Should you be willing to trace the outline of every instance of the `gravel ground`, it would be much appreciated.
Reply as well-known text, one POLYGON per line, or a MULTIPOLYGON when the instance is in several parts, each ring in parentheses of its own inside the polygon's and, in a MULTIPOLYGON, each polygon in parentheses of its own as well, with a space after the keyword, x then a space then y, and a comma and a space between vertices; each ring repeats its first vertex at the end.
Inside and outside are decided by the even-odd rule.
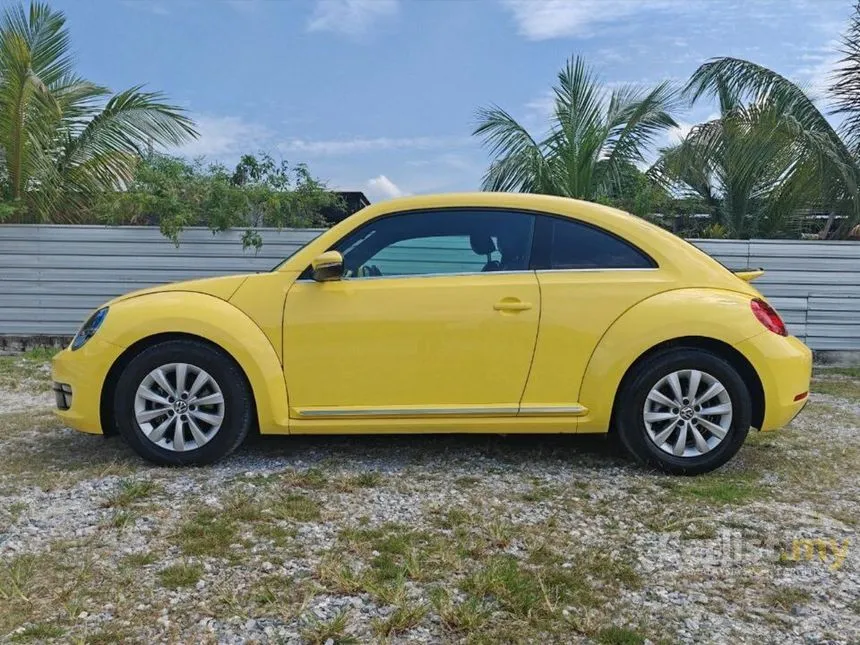
POLYGON ((860 372, 821 373, 808 408, 786 431, 751 436, 736 460, 716 474, 694 478, 673 478, 634 466, 602 438, 465 436, 316 438, 254 438, 231 458, 211 468, 157 469, 139 460, 119 439, 85 436, 63 428, 50 412, 51 401, 43 359, 1 358, 0 363, 0 640, 76 642, 570 642, 628 643, 651 642, 860 643, 860 544, 856 543, 860 504, 860 372))

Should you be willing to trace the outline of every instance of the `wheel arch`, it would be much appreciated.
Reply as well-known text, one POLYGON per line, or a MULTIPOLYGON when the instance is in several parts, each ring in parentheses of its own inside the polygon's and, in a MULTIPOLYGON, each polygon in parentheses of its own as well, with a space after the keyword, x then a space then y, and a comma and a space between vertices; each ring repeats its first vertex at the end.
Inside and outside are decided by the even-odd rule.
POLYGON ((677 349, 696 349, 706 351, 719 357, 726 361, 739 373, 749 392, 752 404, 752 427, 760 428, 763 422, 765 414, 765 398, 763 384, 758 374, 749 359, 733 346, 723 341, 713 338, 701 336, 686 336, 667 340, 657 344, 640 354, 627 368, 615 392, 609 429, 613 432, 619 399, 627 380, 637 366, 659 354, 677 349))
POLYGON ((244 368, 225 348, 205 337, 191 333, 181 332, 163 332, 142 338, 124 350, 116 359, 106 374, 100 397, 99 408, 100 422, 104 436, 111 436, 117 434, 115 422, 113 401, 116 391, 116 385, 121 373, 134 358, 145 350, 160 343, 177 340, 194 341, 212 347, 220 352, 238 368, 243 377, 246 386, 252 394, 252 403, 254 410, 255 429, 259 430, 259 423, 256 400, 257 396, 244 368))
POLYGON ((199 293, 174 291, 148 294, 111 304, 111 311, 99 333, 105 341, 123 349, 105 373, 99 404, 99 414, 103 433, 111 433, 114 428, 109 410, 118 374, 132 358, 145 348, 168 339, 190 339, 210 345, 228 356, 240 369, 252 394, 257 425, 262 433, 288 433, 288 401, 283 369, 279 353, 257 323, 240 309, 217 297, 199 293))

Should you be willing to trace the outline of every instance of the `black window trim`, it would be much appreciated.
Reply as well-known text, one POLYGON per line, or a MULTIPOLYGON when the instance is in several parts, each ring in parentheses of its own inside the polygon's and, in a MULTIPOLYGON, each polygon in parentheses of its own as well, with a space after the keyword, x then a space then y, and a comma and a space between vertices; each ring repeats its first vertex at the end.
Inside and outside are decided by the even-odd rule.
MULTIPOLYGON (((327 251, 334 250, 334 246, 338 244, 347 237, 358 233, 367 226, 388 218, 415 213, 423 213, 457 211, 496 212, 502 211, 510 213, 516 213, 534 216, 542 214, 541 211, 528 209, 486 206, 441 206, 443 207, 416 208, 392 212, 369 220, 347 233, 328 248, 327 251)), ((521 274, 534 271, 533 267, 537 224, 538 217, 534 217, 532 229, 532 239, 529 251, 529 262, 528 269, 508 271, 479 271, 404 275, 378 276, 359 276, 348 278, 349 281, 365 280, 396 279, 467 276, 472 275, 506 275, 521 274)), ((296 279, 303 281, 312 280, 312 267, 308 266, 296 279)))
MULTIPOLYGON (((544 273, 557 272, 639 271, 658 270, 660 266, 652 256, 630 241, 615 233, 599 226, 575 217, 533 209, 486 206, 445 206, 441 207, 416 208, 389 213, 365 222, 336 241, 327 251, 347 237, 359 232, 364 228, 378 221, 397 216, 421 212, 470 211, 502 211, 526 214, 535 216, 532 231, 532 240, 529 256, 528 270, 506 271, 440 273, 388 276, 365 276, 348 278, 354 280, 394 279, 476 275, 497 275, 520 274, 529 271, 544 273), (652 266, 648 267, 605 267, 566 269, 555 269, 550 267, 551 250, 547 244, 542 250, 539 245, 542 238, 541 223, 544 217, 566 221, 571 221, 612 237, 641 255, 652 266)), ((297 279, 303 281, 312 280, 312 267, 308 266, 297 279)))

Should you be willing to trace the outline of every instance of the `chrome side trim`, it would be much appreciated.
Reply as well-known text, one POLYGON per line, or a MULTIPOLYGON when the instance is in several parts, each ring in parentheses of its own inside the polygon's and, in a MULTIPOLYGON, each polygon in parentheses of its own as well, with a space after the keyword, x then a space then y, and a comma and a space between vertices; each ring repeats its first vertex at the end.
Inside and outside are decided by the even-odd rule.
POLYGON ((519 408, 515 406, 508 407, 432 408, 390 408, 368 409, 344 409, 338 408, 316 409, 295 409, 296 414, 301 418, 349 417, 386 417, 415 416, 512 416, 517 414, 519 408))
POLYGON ((521 407, 519 413, 520 416, 529 415, 556 415, 560 416, 565 415, 582 415, 588 412, 587 408, 577 405, 572 406, 549 406, 521 407))

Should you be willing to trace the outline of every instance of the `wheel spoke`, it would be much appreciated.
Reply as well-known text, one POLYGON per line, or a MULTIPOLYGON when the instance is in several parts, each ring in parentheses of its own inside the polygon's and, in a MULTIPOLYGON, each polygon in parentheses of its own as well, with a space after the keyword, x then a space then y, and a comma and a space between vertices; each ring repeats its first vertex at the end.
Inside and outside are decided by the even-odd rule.
POLYGON ((708 401, 721 393, 725 390, 721 383, 715 381, 695 402, 696 403, 700 404, 708 401))
POLYGON ((649 393, 648 398, 650 400, 670 408, 675 407, 677 404, 657 390, 655 389, 649 393))
POLYGON ((732 407, 730 403, 725 403, 709 408, 703 408, 697 413, 702 416, 719 415, 728 413, 732 411, 732 407))
POLYGON ((173 388, 170 384, 162 368, 158 368, 151 373, 152 377, 155 381, 164 391, 170 395, 175 395, 176 393, 173 388))
POLYGON ((693 435, 696 447, 699 452, 703 454, 709 452, 710 448, 702 435, 695 426, 691 426, 690 429, 693 435))
POLYGON ((147 436, 151 441, 156 442, 160 441, 164 436, 167 430, 174 422, 173 417, 168 417, 159 425, 150 432, 147 436))
POLYGON ((136 391, 132 412, 141 430, 149 441, 164 449, 177 452, 187 452, 195 450, 212 440, 224 422, 225 396, 216 380, 204 370, 193 364, 176 360, 154 367, 139 383, 136 391))
POLYGON ((668 438, 676 428, 680 420, 676 419, 664 429, 654 437, 654 442, 660 447, 668 438))
POLYGON ((224 401, 222 393, 215 393, 199 398, 190 399, 189 404, 200 405, 209 405, 222 404, 224 401))
POLYGON ((650 423, 674 419, 678 416, 671 412, 646 412, 644 415, 645 422, 650 423))
POLYGON ((139 423, 145 423, 168 413, 171 408, 167 407, 159 408, 140 411, 136 413, 136 418, 139 423))
POLYGON ((192 385, 188 390, 189 398, 193 398, 200 389, 206 384, 209 379, 208 374, 202 370, 200 370, 197 375, 192 385))
POLYGON ((668 382, 676 401, 681 402, 684 397, 682 391, 680 382, 678 376, 678 372, 672 372, 668 377, 668 382))
POLYGON ((138 391, 138 396, 144 399, 152 402, 157 403, 163 406, 171 406, 170 402, 166 398, 147 388, 142 386, 138 391))
POLYGON ((185 391, 186 379, 188 365, 184 363, 177 363, 175 372, 176 384, 176 394, 181 395, 185 391))
POLYGON ((204 445, 208 440, 206 436, 192 417, 188 417, 187 421, 192 435, 198 447, 204 445))
POLYGON ((691 370, 690 373, 687 398, 691 401, 695 401, 698 390, 700 385, 702 374, 700 370, 691 370))
POLYGON ((190 411, 189 414, 196 419, 203 421, 211 425, 216 426, 221 425, 222 417, 217 415, 204 412, 197 410, 195 411, 190 411))
POLYGON ((675 443, 673 453, 677 456, 683 456, 686 445, 688 425, 685 422, 681 427, 678 437, 675 443))
POLYGON ((701 426, 702 426, 718 438, 722 440, 727 434, 727 430, 718 425, 711 422, 705 419, 700 418, 698 421, 701 426))
POLYGON ((174 417, 175 421, 175 427, 173 437, 173 449, 180 452, 185 450, 184 435, 184 424, 179 414, 174 417))

